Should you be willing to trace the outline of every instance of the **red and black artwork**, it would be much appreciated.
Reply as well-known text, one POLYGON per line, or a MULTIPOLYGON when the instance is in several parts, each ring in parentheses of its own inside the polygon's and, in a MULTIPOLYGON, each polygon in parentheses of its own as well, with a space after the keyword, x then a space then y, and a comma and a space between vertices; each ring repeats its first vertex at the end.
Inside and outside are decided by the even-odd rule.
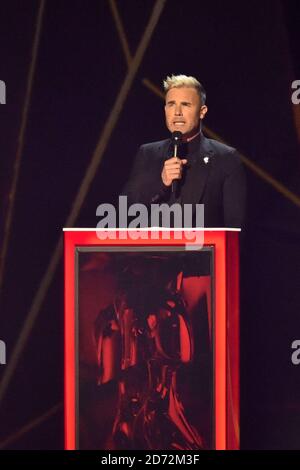
POLYGON ((207 249, 200 252, 168 252, 152 251, 148 252, 80 251, 78 255, 78 310, 77 327, 78 331, 77 414, 77 447, 81 449, 136 450, 190 450, 214 448, 214 411, 213 356, 212 339, 214 318, 212 300, 212 249, 207 249))

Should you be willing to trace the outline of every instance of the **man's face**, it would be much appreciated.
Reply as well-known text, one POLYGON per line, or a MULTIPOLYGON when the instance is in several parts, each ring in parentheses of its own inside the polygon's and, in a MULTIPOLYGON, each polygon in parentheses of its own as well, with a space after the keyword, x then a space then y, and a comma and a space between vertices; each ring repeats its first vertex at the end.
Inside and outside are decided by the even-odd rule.
POLYGON ((201 106, 200 98, 195 88, 191 87, 181 87, 179 88, 172 88, 166 93, 165 114, 167 127, 171 133, 175 131, 180 131, 187 138, 191 137, 199 131, 200 120, 203 119, 207 111, 207 106, 201 106))

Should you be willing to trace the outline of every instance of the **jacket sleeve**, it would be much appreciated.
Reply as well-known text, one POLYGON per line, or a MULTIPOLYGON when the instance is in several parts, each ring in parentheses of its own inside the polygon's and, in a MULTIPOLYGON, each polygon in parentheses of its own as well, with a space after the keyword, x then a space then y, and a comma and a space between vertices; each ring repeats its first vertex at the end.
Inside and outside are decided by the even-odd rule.
POLYGON ((138 150, 130 176, 128 181, 122 191, 121 195, 128 197, 128 205, 136 203, 142 203, 148 206, 152 203, 158 203, 163 202, 169 190, 169 188, 164 185, 161 178, 162 164, 154 158, 150 151, 145 148, 146 146, 142 145, 138 150))
POLYGON ((223 206, 225 227, 236 228, 244 228, 246 219, 246 194, 247 190, 246 185, 246 176, 244 167, 237 152, 235 151, 231 154, 234 159, 234 165, 232 165, 231 171, 226 175, 223 186, 223 206))

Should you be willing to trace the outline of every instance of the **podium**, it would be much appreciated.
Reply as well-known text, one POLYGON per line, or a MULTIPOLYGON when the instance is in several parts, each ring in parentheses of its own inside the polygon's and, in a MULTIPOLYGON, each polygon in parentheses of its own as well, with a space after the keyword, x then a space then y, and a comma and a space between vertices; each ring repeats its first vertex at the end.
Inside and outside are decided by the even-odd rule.
POLYGON ((65 291, 65 449, 147 450, 160 449, 164 450, 239 449, 239 229, 168 230, 164 229, 106 230, 66 228, 64 233, 65 291))

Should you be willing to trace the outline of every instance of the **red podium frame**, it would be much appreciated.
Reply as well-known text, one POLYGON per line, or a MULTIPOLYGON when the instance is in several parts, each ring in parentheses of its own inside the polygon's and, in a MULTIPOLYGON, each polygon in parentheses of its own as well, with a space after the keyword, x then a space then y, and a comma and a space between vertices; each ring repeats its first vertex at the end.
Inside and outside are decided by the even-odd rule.
MULTIPOLYGON (((214 355, 215 427, 215 450, 239 449, 239 233, 240 229, 204 229, 204 246, 214 246, 214 292, 215 316, 214 355)), ((98 238, 95 229, 64 229, 65 294, 65 449, 71 450, 76 448, 75 428, 76 422, 76 367, 75 288, 76 277, 75 268, 75 255, 78 247, 99 247, 103 246, 124 247, 129 246, 178 247, 188 245, 192 245, 191 238, 184 236, 186 232, 182 232, 182 238, 174 237, 174 231, 170 230, 170 236, 168 240, 164 239, 161 231, 157 229, 157 238, 153 239, 149 235, 148 240, 138 238, 138 230, 130 231, 137 234, 135 241, 129 235, 129 230, 123 230, 117 231, 118 236, 113 239, 102 240, 98 238)), ((189 233, 195 233, 194 229, 189 233)))

